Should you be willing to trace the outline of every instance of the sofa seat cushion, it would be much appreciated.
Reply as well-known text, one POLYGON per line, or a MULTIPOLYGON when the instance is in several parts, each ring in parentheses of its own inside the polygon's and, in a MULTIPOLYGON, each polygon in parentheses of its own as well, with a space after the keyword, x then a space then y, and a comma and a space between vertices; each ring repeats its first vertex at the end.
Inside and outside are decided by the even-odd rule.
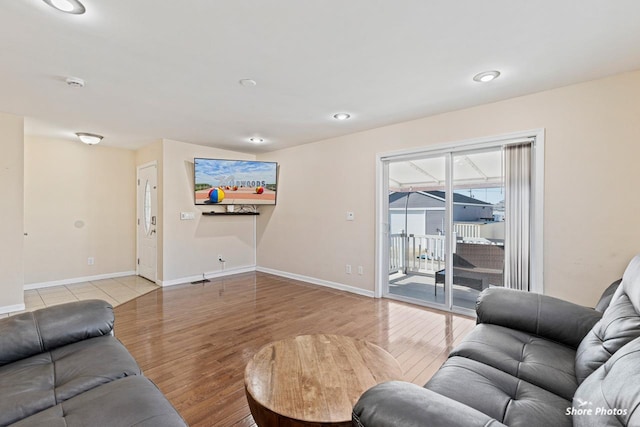
POLYGON ((425 387, 430 390, 467 405, 511 427, 524 427, 573 426, 571 417, 565 415, 567 408, 571 406, 571 402, 557 395, 493 367, 471 359, 456 356, 450 357, 425 387))
POLYGON ((53 406, 99 385, 130 375, 139 375, 141 372, 135 361, 122 344, 112 336, 103 336, 81 341, 11 363, 0 367, 0 425, 8 424, 53 406))
POLYGON ((135 426, 140 427, 163 427, 186 426, 186 423, 152 382, 141 376, 133 376, 113 381, 97 387, 36 414, 21 420, 11 426, 18 427, 73 427, 96 426, 125 427, 135 426))
POLYGON ((578 385, 575 373, 575 359, 576 351, 571 347, 548 340, 535 335, 491 324, 478 324, 451 353, 452 356, 459 356, 475 360, 491 366, 560 396, 567 400, 571 400, 578 385))

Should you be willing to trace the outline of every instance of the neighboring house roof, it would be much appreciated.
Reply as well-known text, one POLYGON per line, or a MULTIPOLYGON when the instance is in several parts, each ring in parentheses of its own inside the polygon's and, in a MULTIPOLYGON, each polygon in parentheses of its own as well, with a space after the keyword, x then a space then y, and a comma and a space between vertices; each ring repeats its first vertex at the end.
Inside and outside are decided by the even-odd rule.
MULTIPOLYGON (((454 191, 454 203, 461 204, 466 204, 487 206, 491 206, 491 203, 486 202, 478 199, 466 196, 462 194, 456 193, 454 191)), ((435 197, 437 197, 444 201, 445 197, 445 191, 430 191, 425 193, 427 193, 435 197)))
MULTIPOLYGON (((445 196, 445 192, 441 191, 421 191, 412 193, 400 192, 394 192, 389 194, 389 208, 405 208, 407 194, 411 194, 408 204, 408 208, 421 208, 444 207, 445 196)), ((478 199, 475 199, 458 193, 454 193, 454 204, 484 206, 492 206, 491 204, 478 199)))

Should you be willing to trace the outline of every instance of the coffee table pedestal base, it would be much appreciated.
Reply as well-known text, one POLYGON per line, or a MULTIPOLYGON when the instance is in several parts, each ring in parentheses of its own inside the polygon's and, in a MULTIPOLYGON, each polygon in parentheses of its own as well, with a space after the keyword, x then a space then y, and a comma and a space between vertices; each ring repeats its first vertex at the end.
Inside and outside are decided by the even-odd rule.
POLYGON ((283 416, 265 408, 255 401, 245 389, 246 395, 249 405, 251 413, 256 423, 260 427, 341 427, 352 427, 352 423, 351 420, 341 422, 323 423, 311 422, 296 420, 283 416))

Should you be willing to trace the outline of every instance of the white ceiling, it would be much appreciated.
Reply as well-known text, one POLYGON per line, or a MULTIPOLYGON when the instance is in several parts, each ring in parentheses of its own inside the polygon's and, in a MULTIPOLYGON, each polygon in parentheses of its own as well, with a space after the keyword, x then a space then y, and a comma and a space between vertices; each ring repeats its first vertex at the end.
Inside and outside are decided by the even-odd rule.
POLYGON ((640 0, 464 0, 446 1, 424 0, 225 0, 82 0, 88 11, 83 15, 68 15, 53 9, 40 0, 1 0, 0 9, 0 111, 26 116, 26 133, 72 140, 75 131, 105 134, 104 145, 137 148, 160 137, 254 153, 263 152, 530 93, 640 68, 640 0), (473 74, 490 69, 500 69, 502 76, 489 84, 472 82, 473 74), (71 89, 63 82, 68 75, 86 79, 85 89, 71 89), (334 113, 344 111, 354 116, 341 123, 330 118, 334 113), (246 142, 251 135, 265 138, 268 142, 259 146, 246 142), (256 87, 243 87, 237 82, 245 77, 258 81, 256 87))

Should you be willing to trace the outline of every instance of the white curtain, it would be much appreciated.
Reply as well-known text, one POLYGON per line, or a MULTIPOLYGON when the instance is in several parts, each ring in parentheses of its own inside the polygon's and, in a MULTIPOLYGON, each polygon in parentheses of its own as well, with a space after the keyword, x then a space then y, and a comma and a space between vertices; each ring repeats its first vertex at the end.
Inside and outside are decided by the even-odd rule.
POLYGON ((507 145, 504 149, 505 183, 505 252, 504 287, 509 288, 530 291, 530 245, 531 181, 531 143, 507 145))

